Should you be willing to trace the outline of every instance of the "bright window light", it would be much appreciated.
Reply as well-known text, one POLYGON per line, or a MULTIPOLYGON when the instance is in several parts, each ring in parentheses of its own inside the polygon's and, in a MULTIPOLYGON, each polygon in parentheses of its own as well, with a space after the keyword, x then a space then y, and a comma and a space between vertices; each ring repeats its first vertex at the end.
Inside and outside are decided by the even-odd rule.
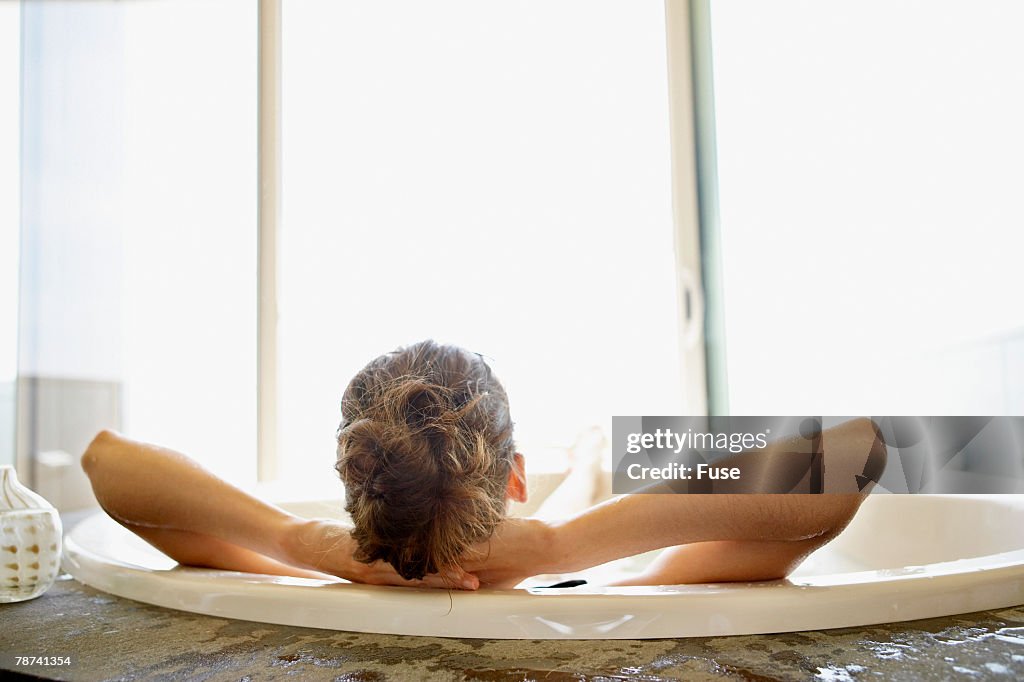
POLYGON ((1019 301, 1024 282, 1020 260, 1024 247, 1024 165, 1024 40, 1024 5, 1014 0, 826 3, 789 0, 770 2, 713 2, 711 14, 720 198, 729 397, 733 414, 1021 414, 1024 410, 1024 308, 1019 301))
MULTIPOLYGON (((283 203, 281 299, 281 472, 285 477, 332 471, 340 400, 348 380, 369 360, 398 346, 426 338, 458 344, 488 357, 507 388, 522 449, 565 444, 591 423, 608 426, 613 414, 674 414, 681 400, 671 208, 664 9, 662 2, 535 1, 514 3, 436 2, 339 3, 286 0, 283 18, 283 203)), ((531 459, 533 470, 560 464, 531 459)))
POLYGON ((124 129, 125 226, 124 233, 124 357, 126 426, 137 436, 184 450, 220 474, 236 481, 255 481, 256 251, 256 4, 242 0, 164 0, 160 2, 123 3, 125 44, 124 129))

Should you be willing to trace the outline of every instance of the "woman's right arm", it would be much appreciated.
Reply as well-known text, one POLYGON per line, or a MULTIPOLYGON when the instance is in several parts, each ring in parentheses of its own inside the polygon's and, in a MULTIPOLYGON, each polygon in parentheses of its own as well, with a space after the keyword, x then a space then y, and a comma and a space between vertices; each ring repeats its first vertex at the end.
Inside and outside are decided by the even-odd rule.
POLYGON ((114 519, 180 563, 249 572, 319 578, 335 576, 358 582, 398 585, 455 586, 474 589, 478 584, 474 576, 428 576, 422 581, 404 581, 389 565, 379 562, 367 565, 352 558, 356 545, 347 528, 332 520, 300 518, 261 500, 224 481, 184 455, 167 448, 131 440, 111 431, 103 431, 96 436, 82 457, 82 465, 90 479, 99 505, 114 519))
POLYGON ((262 502, 209 472, 192 459, 170 449, 129 439, 113 431, 102 431, 90 443, 81 461, 100 506, 114 519, 132 530, 147 529, 156 535, 174 531, 208 537, 281 561, 290 559, 284 543, 288 536, 301 530, 302 520, 275 506, 262 502))

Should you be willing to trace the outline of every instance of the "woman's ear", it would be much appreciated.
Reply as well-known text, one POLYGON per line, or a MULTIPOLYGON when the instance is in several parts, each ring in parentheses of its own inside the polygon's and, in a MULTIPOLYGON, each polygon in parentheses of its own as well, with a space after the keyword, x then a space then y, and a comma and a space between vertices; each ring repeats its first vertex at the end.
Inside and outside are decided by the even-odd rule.
POLYGON ((509 499, 524 504, 527 500, 527 484, 525 464, 525 459, 523 455, 518 452, 514 454, 512 465, 510 468, 506 494, 509 499))

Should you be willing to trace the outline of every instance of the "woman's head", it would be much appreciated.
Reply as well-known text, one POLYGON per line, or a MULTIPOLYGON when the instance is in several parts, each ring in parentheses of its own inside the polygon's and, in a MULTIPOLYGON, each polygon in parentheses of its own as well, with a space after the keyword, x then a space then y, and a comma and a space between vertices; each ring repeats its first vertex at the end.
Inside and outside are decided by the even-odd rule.
POLYGON ((516 454, 506 392, 480 356, 457 347, 427 340, 375 358, 350 381, 342 401, 342 421, 338 431, 338 458, 336 467, 346 488, 346 509, 353 519, 358 559, 367 562, 381 559, 390 563, 402 577, 413 579, 453 566, 468 547, 489 537, 504 517, 508 498, 525 499, 520 457, 516 454))

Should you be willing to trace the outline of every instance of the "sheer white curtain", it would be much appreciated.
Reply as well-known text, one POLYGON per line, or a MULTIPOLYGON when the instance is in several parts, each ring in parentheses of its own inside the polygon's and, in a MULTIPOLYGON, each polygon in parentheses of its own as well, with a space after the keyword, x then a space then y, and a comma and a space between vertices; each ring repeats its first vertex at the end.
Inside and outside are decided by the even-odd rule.
POLYGON ((243 0, 160 0, 149 2, 24 2, 21 121, 22 227, 20 375, 39 387, 28 399, 35 423, 50 425, 22 438, 33 457, 41 450, 56 448, 79 454, 97 427, 120 427, 133 436, 183 449, 220 474, 242 481, 255 479, 255 167, 256 18, 254 4, 243 0))
POLYGON ((16 3, 0 3, 0 464, 14 464, 15 383, 17 360, 17 291, 19 244, 19 187, 20 35, 20 6, 16 3))

